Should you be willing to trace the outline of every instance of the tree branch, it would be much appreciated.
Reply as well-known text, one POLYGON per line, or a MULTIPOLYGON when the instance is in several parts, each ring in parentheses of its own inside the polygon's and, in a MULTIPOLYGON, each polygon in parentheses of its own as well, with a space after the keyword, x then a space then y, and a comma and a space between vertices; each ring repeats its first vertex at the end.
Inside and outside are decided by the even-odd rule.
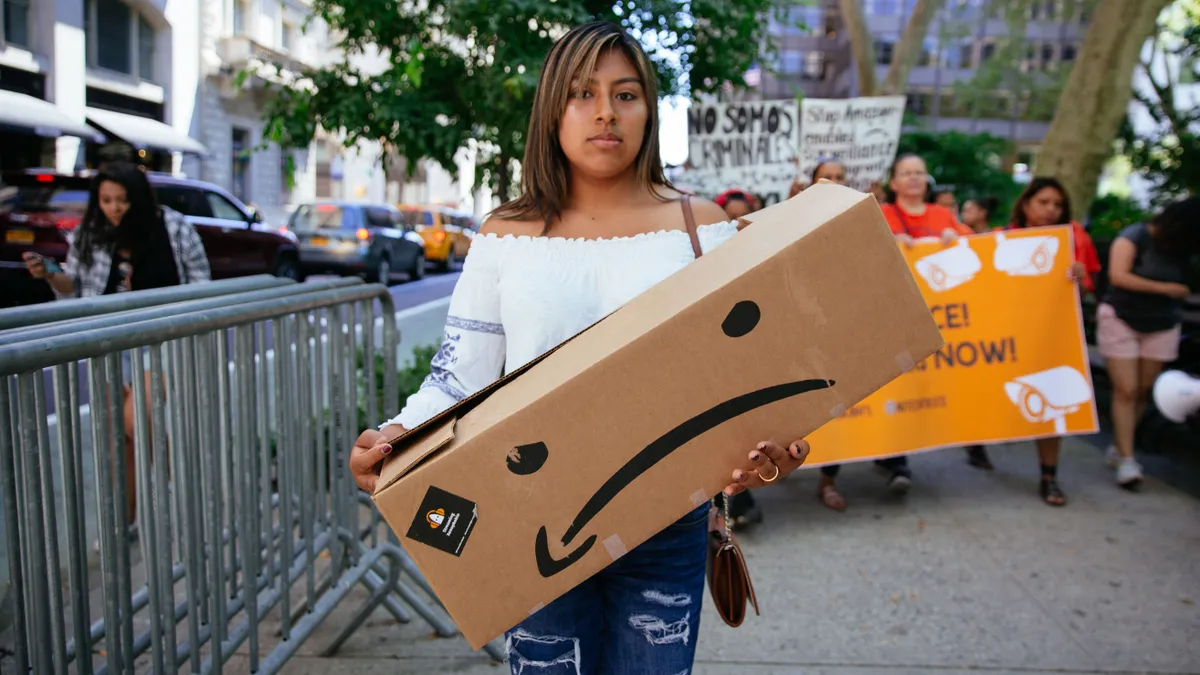
POLYGON ((839 0, 839 8, 848 33, 853 57, 857 69, 860 96, 874 96, 877 92, 877 81, 875 69, 876 58, 873 40, 866 24, 860 0, 839 0))
POLYGON ((945 0, 917 0, 899 43, 894 51, 892 62, 889 67, 882 90, 883 94, 904 94, 910 70, 923 50, 924 40, 933 16, 944 6, 945 0))

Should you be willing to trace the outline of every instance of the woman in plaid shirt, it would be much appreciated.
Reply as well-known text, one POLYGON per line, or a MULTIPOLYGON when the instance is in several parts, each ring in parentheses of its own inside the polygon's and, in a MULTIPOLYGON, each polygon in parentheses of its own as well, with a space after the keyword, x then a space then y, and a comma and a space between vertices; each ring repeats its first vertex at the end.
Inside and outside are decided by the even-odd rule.
MULTIPOLYGON (((32 276, 46 280, 58 298, 86 297, 209 281, 211 277, 207 256, 197 232, 179 213, 158 205, 144 170, 131 162, 113 162, 102 167, 92 184, 84 218, 74 232, 67 235, 69 246, 67 259, 62 270, 48 268, 44 259, 33 253, 25 253, 25 262, 32 276)), ((128 521, 133 522, 136 510, 133 413, 130 385, 133 366, 126 357, 124 399, 128 521)))
POLYGON ((157 205, 149 182, 141 168, 129 162, 116 162, 104 165, 93 182, 85 215, 77 229, 68 235, 69 249, 64 271, 58 272, 48 270, 40 256, 26 253, 26 264, 34 278, 45 278, 59 298, 96 296, 131 290, 141 290, 210 280, 210 268, 201 240, 193 227, 177 212, 157 205))

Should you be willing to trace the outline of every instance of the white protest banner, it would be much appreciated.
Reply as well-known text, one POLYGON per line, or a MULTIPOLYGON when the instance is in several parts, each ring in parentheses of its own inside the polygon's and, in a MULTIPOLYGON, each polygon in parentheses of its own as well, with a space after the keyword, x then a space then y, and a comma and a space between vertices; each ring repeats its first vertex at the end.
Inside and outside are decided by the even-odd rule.
POLYGON ((865 192, 873 181, 882 181, 897 152, 905 103, 905 96, 889 96, 842 99, 803 99, 801 103, 801 131, 799 145, 800 160, 799 169, 802 180, 810 179, 813 170, 820 161, 834 159, 846 165, 848 185, 865 192))
POLYGON ((689 168, 681 174, 680 185, 693 189, 702 196, 710 198, 730 188, 747 190, 759 196, 765 206, 784 200, 796 175, 795 161, 799 130, 797 101, 789 100, 716 103, 693 103, 688 113, 689 141, 689 168))

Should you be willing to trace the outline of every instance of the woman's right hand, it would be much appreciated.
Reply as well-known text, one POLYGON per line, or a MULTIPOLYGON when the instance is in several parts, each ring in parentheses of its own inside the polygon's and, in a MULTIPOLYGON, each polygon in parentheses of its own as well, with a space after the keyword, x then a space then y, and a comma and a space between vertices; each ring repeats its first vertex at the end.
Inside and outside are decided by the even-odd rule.
POLYGON ((367 429, 359 436, 352 450, 349 462, 350 469, 359 488, 369 493, 373 494, 375 490, 381 465, 384 459, 392 450, 391 446, 387 443, 388 437, 378 430, 367 429))
POLYGON ((1176 299, 1187 299, 1191 294, 1191 290, 1187 285, 1179 283, 1166 283, 1163 289, 1164 295, 1176 299))
POLYGON ((48 276, 48 272, 41 256, 32 252, 25 252, 22 256, 27 269, 33 278, 38 279, 46 279, 48 276))
POLYGON ((906 247, 911 249, 915 245, 915 241, 913 237, 905 233, 895 234, 896 241, 906 247))

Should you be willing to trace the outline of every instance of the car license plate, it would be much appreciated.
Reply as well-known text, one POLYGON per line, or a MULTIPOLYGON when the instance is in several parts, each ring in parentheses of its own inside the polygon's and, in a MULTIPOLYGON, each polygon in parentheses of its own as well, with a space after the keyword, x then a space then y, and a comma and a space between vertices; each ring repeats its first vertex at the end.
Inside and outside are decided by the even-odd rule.
POLYGON ((35 238, 33 232, 28 230, 9 230, 6 232, 5 239, 6 243, 12 243, 30 245, 34 243, 35 238))
POLYGON ((311 237, 310 243, 314 246, 327 246, 329 243, 329 239, 325 237, 311 237))

